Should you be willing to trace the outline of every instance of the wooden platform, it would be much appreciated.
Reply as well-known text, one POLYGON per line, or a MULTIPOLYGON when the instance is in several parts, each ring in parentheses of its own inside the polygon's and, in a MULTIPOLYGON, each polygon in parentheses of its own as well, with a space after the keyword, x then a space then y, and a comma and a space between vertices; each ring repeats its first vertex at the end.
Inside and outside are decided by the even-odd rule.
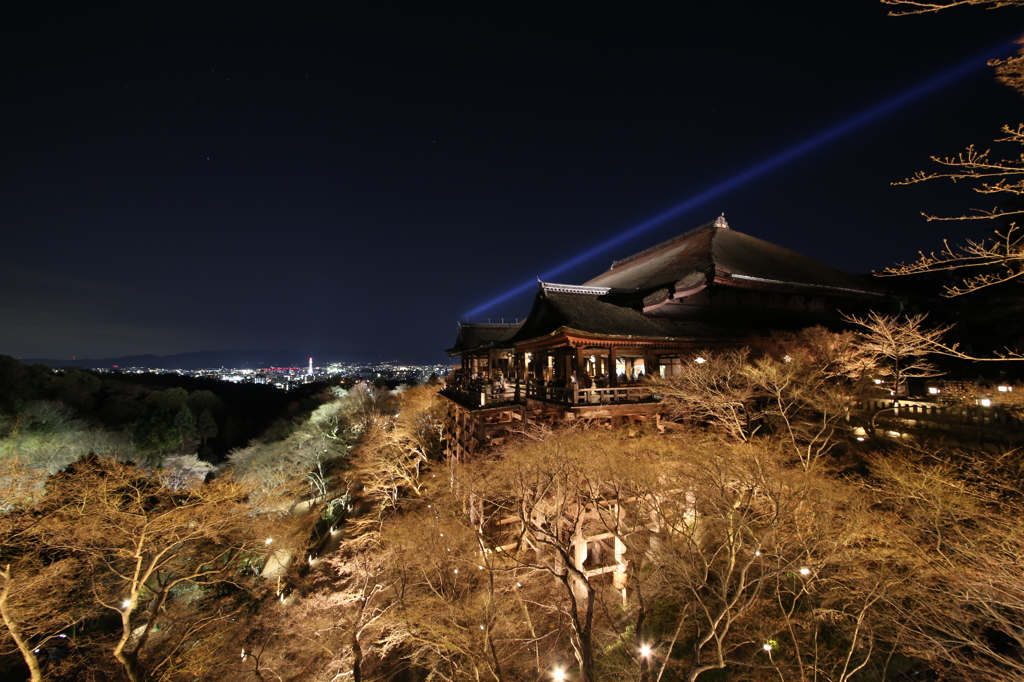
POLYGON ((502 444, 512 430, 533 422, 556 423, 570 423, 581 421, 590 425, 611 427, 626 424, 636 424, 656 420, 662 404, 655 402, 621 403, 598 405, 569 405, 559 402, 527 398, 524 403, 508 404, 491 407, 470 408, 448 397, 445 424, 445 454, 459 461, 475 454, 488 447, 502 444))

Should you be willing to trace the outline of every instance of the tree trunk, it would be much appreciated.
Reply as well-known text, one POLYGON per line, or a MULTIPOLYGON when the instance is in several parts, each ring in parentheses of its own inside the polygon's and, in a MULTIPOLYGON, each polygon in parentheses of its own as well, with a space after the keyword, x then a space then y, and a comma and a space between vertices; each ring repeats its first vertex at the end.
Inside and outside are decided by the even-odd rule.
POLYGON ((4 586, 0 596, 0 615, 2 615, 3 621, 29 669, 31 682, 42 682, 42 674, 36 654, 22 636, 16 623, 10 614, 7 605, 12 581, 9 564, 0 574, 4 581, 4 586))
MULTIPOLYGON (((580 666, 580 673, 579 682, 594 682, 594 663, 592 645, 593 610, 594 589, 580 572, 573 568, 558 577, 566 589, 570 602, 570 617, 577 640, 577 660, 580 666), (573 582, 574 578, 573 573, 580 573, 580 579, 584 584, 586 591, 583 619, 580 618, 579 607, 575 594, 573 582)), ((567 555, 560 550, 564 560, 568 561, 567 555)))
POLYGON ((137 657, 133 654, 126 654, 122 649, 115 652, 115 657, 122 665, 130 682, 143 682, 144 678, 143 672, 138 664, 137 657))
POLYGON ((357 629, 353 628, 350 641, 353 658, 352 670, 353 678, 353 682, 361 682, 361 668, 362 654, 361 647, 359 643, 357 629))
POLYGON ((113 653, 115 658, 123 667, 130 682, 143 682, 144 676, 138 662, 138 647, 132 653, 126 653, 125 649, 131 636, 131 629, 130 620, 131 610, 122 611, 122 636, 114 648, 113 653))

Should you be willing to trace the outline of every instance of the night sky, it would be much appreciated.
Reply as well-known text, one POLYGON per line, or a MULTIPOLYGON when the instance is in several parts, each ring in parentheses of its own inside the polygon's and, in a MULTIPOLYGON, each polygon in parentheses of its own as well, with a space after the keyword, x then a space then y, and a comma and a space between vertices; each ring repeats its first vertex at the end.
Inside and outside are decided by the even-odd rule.
MULTIPOLYGON (((0 353, 29 358, 109 357, 129 354, 258 349, 295 351, 296 358, 441 361, 467 312, 755 164, 1024 32, 1024 11, 968 10, 894 19, 874 1, 749 0, 736 2, 566 3, 339 3, 262 5, 209 3, 191 11, 179 3, 81 4, 5 21, 0 77, 3 145, 0 160, 0 353)), ((955 154, 971 142, 988 148, 1002 125, 1024 121, 1024 102, 980 64, 967 77, 557 276, 556 281, 580 284, 619 258, 724 214, 732 227, 854 272, 869 272, 939 246, 941 238, 976 234, 959 225, 925 223, 920 211, 957 212, 979 202, 962 188, 943 186, 891 187, 890 183, 928 167, 929 154, 955 154)), ((533 290, 476 315, 474 321, 526 316, 533 290)))

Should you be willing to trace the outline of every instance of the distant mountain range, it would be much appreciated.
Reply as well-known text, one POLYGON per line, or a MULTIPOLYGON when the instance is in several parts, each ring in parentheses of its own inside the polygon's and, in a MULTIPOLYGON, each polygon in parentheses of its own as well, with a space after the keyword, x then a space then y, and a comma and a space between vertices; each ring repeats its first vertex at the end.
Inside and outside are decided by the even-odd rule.
MULTIPOLYGON (((143 367, 167 369, 198 369, 223 367, 230 368, 306 367, 310 356, 288 351, 200 351, 163 356, 140 355, 104 358, 52 359, 48 358, 32 359, 19 359, 25 365, 42 364, 52 367, 109 368, 143 367)), ((343 351, 329 352, 313 353, 314 366, 322 366, 332 362, 355 363, 371 363, 387 361, 395 359, 380 357, 370 351, 343 351)))

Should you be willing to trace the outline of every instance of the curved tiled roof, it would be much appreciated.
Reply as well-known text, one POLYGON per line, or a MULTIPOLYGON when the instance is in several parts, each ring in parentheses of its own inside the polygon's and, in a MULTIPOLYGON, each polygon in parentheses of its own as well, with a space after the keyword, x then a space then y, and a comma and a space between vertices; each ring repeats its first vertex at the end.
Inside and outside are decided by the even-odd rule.
POLYGON ((687 342, 747 337, 771 329, 795 328, 829 322, 839 304, 844 306, 878 302, 885 290, 871 282, 775 244, 729 229, 724 217, 614 263, 610 269, 582 285, 541 283, 528 318, 519 325, 462 324, 452 354, 527 343, 560 333, 610 339, 674 340, 687 342), (773 300, 795 301, 796 306, 761 305, 760 298, 717 296, 733 287, 755 290, 773 300), (709 285, 705 299, 666 310, 668 314, 651 312, 677 297, 684 300, 709 285), (749 301, 741 306, 734 306, 736 299, 749 301))
POLYGON ((716 275, 735 278, 742 282, 768 288, 785 287, 828 289, 838 294, 879 295, 885 291, 869 281, 788 249, 728 228, 720 219, 614 263, 610 269, 587 282, 586 286, 597 286, 645 292, 669 286, 679 291, 694 287, 716 275))
POLYGON ((459 323, 456 341, 454 347, 445 351, 450 355, 456 355, 474 350, 503 346, 521 329, 522 323, 507 324, 503 323, 459 323))
POLYGON ((520 330, 508 343, 514 343, 537 338, 564 328, 580 331, 598 336, 653 338, 672 338, 715 337, 722 336, 724 332, 721 328, 706 323, 649 317, 636 308, 608 300, 606 295, 586 291, 584 287, 550 284, 541 282, 539 290, 529 317, 524 321, 520 330))

